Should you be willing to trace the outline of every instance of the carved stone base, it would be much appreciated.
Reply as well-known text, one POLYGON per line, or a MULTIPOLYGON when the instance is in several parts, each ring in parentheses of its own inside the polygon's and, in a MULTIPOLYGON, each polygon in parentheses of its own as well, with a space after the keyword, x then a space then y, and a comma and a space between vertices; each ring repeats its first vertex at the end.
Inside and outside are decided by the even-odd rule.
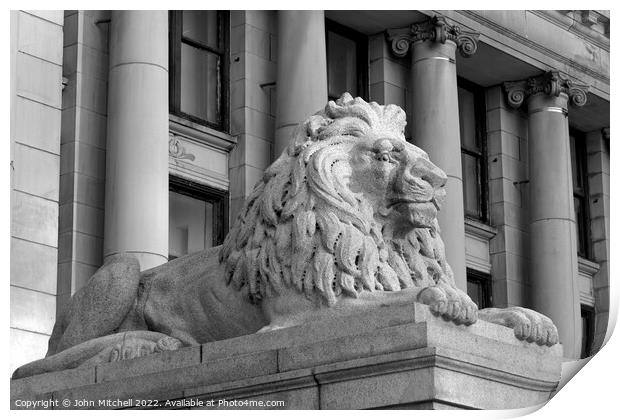
POLYGON ((137 407, 145 404, 159 408, 262 408, 267 408, 264 402, 283 401, 285 409, 350 409, 373 408, 436 409, 474 408, 485 409, 519 408, 537 405, 546 402, 560 379, 562 350, 560 344, 550 348, 517 340, 510 329, 481 321, 470 327, 454 325, 432 315, 424 304, 380 308, 374 312, 333 319, 329 324, 312 324, 241 337, 128 360, 40 375, 11 382, 11 404, 13 408, 25 408, 26 401, 39 402, 37 408, 112 408, 137 407), (234 401, 235 406, 222 404, 221 400, 234 401))

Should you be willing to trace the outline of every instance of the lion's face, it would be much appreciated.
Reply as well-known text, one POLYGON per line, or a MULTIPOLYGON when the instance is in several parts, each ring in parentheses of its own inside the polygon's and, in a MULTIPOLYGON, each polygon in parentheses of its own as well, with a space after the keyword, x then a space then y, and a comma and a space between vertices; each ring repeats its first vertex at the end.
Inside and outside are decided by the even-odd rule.
POLYGON ((427 154, 404 139, 406 117, 402 109, 394 105, 381 105, 345 94, 336 102, 330 101, 324 110, 310 117, 298 127, 288 147, 268 169, 247 200, 222 247, 220 257, 226 264, 226 280, 239 289, 247 289, 250 298, 255 301, 293 287, 310 298, 320 297, 330 306, 343 294, 354 297, 365 291, 397 291, 404 288, 434 285, 440 282, 453 284, 452 273, 447 263, 436 217, 440 202, 444 196, 445 173, 431 163, 427 154))
POLYGON ((391 225, 395 230, 408 231, 414 228, 431 227, 445 195, 444 185, 447 179, 445 173, 430 161, 427 154, 421 149, 396 137, 379 133, 369 133, 366 137, 357 142, 350 151, 351 176, 349 186, 353 192, 362 193, 373 207, 375 218, 391 225))

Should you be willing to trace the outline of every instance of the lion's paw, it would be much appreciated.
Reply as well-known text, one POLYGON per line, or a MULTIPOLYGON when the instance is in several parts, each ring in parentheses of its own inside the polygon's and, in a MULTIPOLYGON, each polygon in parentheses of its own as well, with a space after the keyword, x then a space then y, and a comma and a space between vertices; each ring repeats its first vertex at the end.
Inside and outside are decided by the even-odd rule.
POLYGON ((162 338, 157 341, 156 346, 156 352, 170 351, 179 349, 184 346, 181 341, 172 337, 168 336, 162 338))
POLYGON ((529 309, 520 307, 511 307, 506 309, 492 308, 487 308, 479 311, 479 315, 480 319, 497 324, 513 328, 515 336, 519 339, 529 342, 535 342, 540 345, 552 346, 559 342, 559 335, 556 327, 550 319, 544 315, 529 309))
POLYGON ((130 338, 114 346, 113 347, 110 353, 110 361, 128 360, 148 355, 156 352, 157 344, 153 341, 137 338, 130 338))
POLYGON ((155 353, 159 353, 165 351, 177 350, 183 346, 182 342, 175 338, 167 336, 159 339, 157 342, 147 339, 134 337, 125 339, 122 343, 117 344, 113 346, 110 352, 109 361, 127 360, 145 356, 155 353))
POLYGON ((477 321, 477 317, 478 309, 474 302, 464 293, 458 290, 448 287, 436 286, 432 286, 423 289, 417 296, 417 300, 421 303, 429 305, 431 312, 447 320, 460 324, 470 325, 477 321))

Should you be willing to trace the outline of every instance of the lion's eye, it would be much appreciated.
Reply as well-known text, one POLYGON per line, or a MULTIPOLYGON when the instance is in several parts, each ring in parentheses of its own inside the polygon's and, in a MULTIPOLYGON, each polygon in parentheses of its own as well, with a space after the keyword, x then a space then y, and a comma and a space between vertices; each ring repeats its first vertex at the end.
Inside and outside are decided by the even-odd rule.
POLYGON ((385 162, 389 162, 391 159, 389 153, 385 152, 383 153, 382 153, 378 156, 378 160, 385 162))

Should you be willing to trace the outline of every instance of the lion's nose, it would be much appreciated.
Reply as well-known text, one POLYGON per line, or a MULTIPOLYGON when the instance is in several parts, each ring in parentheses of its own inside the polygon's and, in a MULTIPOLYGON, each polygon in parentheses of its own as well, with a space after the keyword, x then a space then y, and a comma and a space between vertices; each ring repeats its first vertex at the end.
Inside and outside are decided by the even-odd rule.
POLYGON ((430 184, 434 189, 438 189, 444 187, 447 181, 447 177, 444 171, 439 168, 428 160, 424 159, 420 159, 418 163, 421 168, 423 168, 421 176, 422 179, 430 184))

